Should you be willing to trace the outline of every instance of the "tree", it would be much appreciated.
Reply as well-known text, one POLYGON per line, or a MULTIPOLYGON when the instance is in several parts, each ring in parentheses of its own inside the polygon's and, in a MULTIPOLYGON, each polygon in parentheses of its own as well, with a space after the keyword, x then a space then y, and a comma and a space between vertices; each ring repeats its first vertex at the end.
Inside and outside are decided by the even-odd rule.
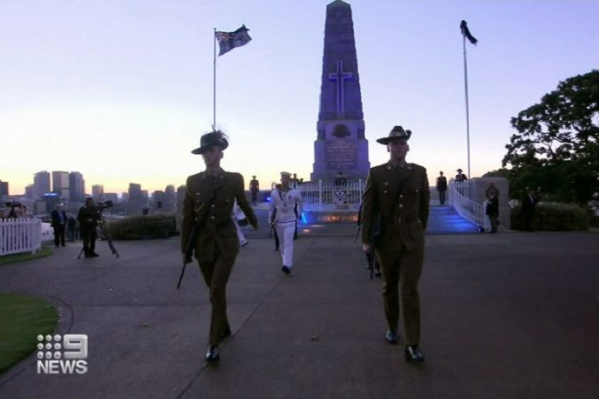
POLYGON ((560 82, 556 90, 543 96, 540 102, 519 113, 517 117, 511 118, 511 124, 518 132, 510 137, 510 143, 506 145, 508 151, 502 162, 503 166, 511 165, 513 173, 519 181, 531 188, 542 187, 545 192, 562 201, 586 203, 599 188, 599 70, 594 70, 586 74, 575 76, 560 82))

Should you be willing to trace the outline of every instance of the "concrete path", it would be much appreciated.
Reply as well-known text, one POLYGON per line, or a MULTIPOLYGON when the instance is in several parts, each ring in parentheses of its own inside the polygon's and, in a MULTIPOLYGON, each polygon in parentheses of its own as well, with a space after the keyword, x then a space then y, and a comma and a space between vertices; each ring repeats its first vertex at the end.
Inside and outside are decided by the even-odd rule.
POLYGON ((428 359, 422 367, 405 363, 402 346, 389 346, 384 339, 385 325, 379 280, 370 281, 359 245, 349 236, 304 236, 297 240, 295 269, 289 277, 280 272, 280 259, 269 240, 253 239, 240 255, 228 288, 229 313, 234 335, 223 344, 219 367, 206 366, 203 357, 207 340, 210 305, 198 268, 190 264, 181 290, 175 290, 180 268, 178 239, 115 243, 122 257, 114 258, 104 243, 98 242, 100 258, 77 260, 78 244, 57 250, 53 257, 0 267, 0 292, 30 293, 47 298, 59 306, 63 317, 57 332, 89 334, 89 372, 84 375, 38 375, 33 355, 0 377, 0 399, 66 398, 173 398, 457 398, 565 398, 596 399, 599 391, 599 233, 517 233, 493 235, 427 236, 427 257, 421 285, 423 316, 422 348, 428 359))

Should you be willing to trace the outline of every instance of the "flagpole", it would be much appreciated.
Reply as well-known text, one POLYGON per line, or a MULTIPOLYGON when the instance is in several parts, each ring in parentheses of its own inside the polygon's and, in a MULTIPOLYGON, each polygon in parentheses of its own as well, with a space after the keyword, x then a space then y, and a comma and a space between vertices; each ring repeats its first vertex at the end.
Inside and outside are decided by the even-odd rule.
POLYGON ((468 84, 467 60, 466 41, 466 35, 467 34, 463 33, 463 44, 464 66, 464 70, 465 92, 466 118, 467 130, 467 162, 468 178, 472 178, 470 166, 470 145, 469 122, 469 107, 468 84))
POLYGON ((216 28, 214 28, 214 33, 213 37, 214 43, 214 51, 213 72, 213 125, 212 127, 214 131, 216 128, 216 28))

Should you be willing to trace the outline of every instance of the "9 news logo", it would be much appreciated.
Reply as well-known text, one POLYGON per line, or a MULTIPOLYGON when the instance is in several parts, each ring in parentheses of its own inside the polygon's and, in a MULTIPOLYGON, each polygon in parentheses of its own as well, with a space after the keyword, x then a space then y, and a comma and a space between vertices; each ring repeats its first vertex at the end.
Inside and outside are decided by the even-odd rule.
POLYGON ((58 334, 54 335, 38 335, 37 374, 86 374, 88 370, 87 360, 88 352, 88 339, 87 335, 81 334, 66 334, 63 336, 58 334))

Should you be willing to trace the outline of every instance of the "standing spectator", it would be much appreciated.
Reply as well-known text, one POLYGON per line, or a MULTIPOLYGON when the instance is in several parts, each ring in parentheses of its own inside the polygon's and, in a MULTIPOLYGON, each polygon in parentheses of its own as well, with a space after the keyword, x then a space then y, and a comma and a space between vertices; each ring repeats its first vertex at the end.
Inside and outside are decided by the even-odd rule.
POLYGON ((530 189, 527 196, 523 198, 522 205, 522 216, 525 230, 530 232, 532 229, 532 224, 535 212, 536 212, 536 204, 538 203, 538 199, 535 190, 530 189))
POLYGON ((295 172, 290 180, 290 187, 294 189, 295 189, 299 188, 300 184, 300 180, 297 178, 297 174, 295 172))
POLYGON ((498 190, 490 190, 491 186, 487 191, 487 196, 488 198, 486 202, 487 203, 486 208, 486 214, 489 218, 491 226, 490 234, 496 234, 497 232, 499 209, 498 190))
POLYGON ((252 179, 250 182, 249 188, 251 193, 252 199, 252 204, 256 205, 259 191, 259 181, 257 180, 255 174, 253 177, 252 175, 252 179))
POLYGON ((68 217, 67 222, 68 240, 72 242, 76 240, 77 238, 76 232, 77 226, 77 221, 72 215, 68 217))
POLYGON ((441 204, 442 205, 445 203, 447 187, 448 187, 446 177, 444 176, 442 171, 440 171, 440 175, 437 179, 436 187, 439 194, 440 205, 441 204))
POLYGON ((64 248, 66 246, 65 241, 65 233, 67 221, 67 217, 66 213, 62 208, 62 204, 56 204, 54 209, 51 213, 51 217, 52 221, 51 225, 53 229, 54 233, 54 244, 57 249, 61 244, 64 248))
POLYGON ((467 176, 463 173, 462 169, 460 168, 461 169, 457 169, 457 173, 458 172, 455 178, 455 181, 460 182, 462 182, 468 180, 467 176))
POLYGON ((100 217, 96 206, 93 197, 87 197, 84 206, 79 209, 77 219, 80 225, 80 229, 83 241, 83 247, 84 255, 87 259, 100 256, 95 251, 95 247, 97 236, 96 230, 100 217))
POLYGON ((499 190, 495 185, 493 182, 491 182, 485 192, 486 199, 489 200, 494 196, 499 196, 499 190))

